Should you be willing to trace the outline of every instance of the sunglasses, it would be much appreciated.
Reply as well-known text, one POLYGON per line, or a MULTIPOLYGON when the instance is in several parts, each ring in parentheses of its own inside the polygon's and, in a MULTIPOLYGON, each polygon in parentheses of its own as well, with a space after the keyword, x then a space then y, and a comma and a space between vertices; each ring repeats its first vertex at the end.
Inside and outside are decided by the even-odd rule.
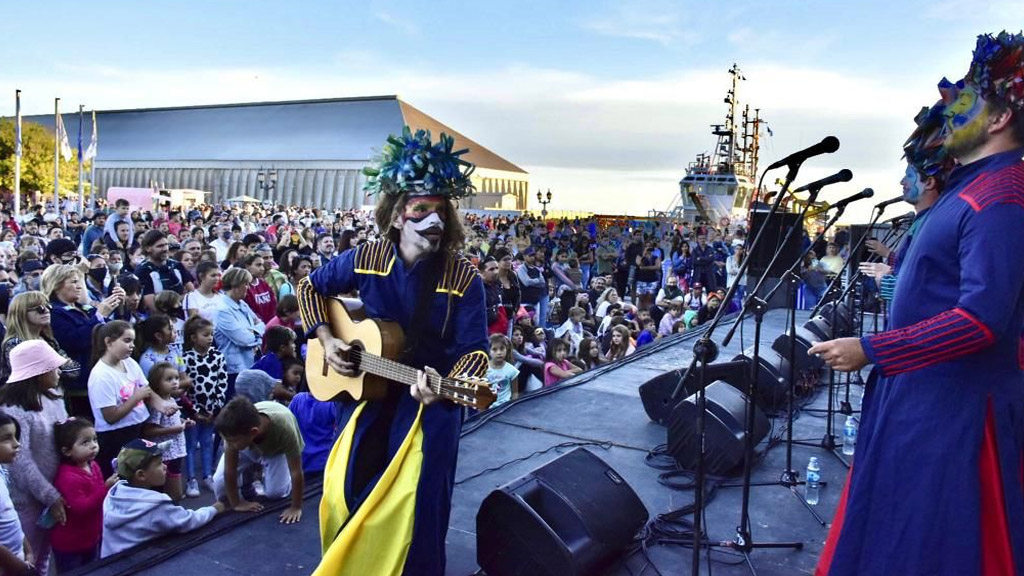
POLYGON ((37 313, 41 315, 44 314, 49 314, 53 307, 47 304, 39 306, 27 309, 28 311, 37 313))

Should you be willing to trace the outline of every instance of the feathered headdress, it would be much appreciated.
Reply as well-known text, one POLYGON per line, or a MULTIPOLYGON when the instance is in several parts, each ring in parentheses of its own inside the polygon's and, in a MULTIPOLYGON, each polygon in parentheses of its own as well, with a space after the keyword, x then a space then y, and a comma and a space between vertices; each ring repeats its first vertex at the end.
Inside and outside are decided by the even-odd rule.
POLYGON ((995 36, 989 34, 979 35, 970 68, 964 80, 980 89, 981 95, 990 102, 1001 102, 1017 110, 1024 110, 1024 34, 1013 34, 1003 31, 995 36))
POLYGON ((947 133, 944 115, 947 103, 947 93, 955 97, 955 86, 945 79, 938 85, 943 98, 931 107, 923 107, 915 117, 916 128, 904 144, 904 156, 909 163, 925 176, 935 176, 949 171, 953 166, 953 160, 947 153, 943 146, 947 133))
POLYGON ((440 195, 455 199, 473 194, 475 189, 470 177, 475 168, 473 164, 459 157, 469 149, 453 151, 454 138, 442 132, 437 144, 432 144, 430 131, 417 130, 414 135, 409 127, 405 126, 401 136, 390 135, 380 155, 374 158, 374 165, 364 168, 363 173, 368 177, 363 190, 370 194, 382 193, 396 195, 404 192, 416 195, 440 195))

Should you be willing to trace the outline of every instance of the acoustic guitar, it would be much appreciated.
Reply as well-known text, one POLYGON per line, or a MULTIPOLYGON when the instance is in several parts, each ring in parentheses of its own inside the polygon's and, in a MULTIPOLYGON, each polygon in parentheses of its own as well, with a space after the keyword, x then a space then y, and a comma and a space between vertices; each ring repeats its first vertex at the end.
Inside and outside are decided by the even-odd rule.
MULTIPOLYGON (((366 318, 360 301, 353 299, 327 298, 326 311, 332 335, 351 345, 347 360, 355 364, 360 373, 351 377, 342 376, 328 365, 322 344, 317 338, 310 339, 307 345, 306 376, 310 391, 317 400, 330 401, 344 391, 357 400, 379 400, 385 398, 390 381, 410 386, 416 385, 418 370, 394 360, 404 348, 404 333, 396 322, 366 318)), ((453 378, 428 374, 428 384, 434 392, 458 404, 481 410, 488 408, 497 399, 486 378, 474 377, 453 378)))

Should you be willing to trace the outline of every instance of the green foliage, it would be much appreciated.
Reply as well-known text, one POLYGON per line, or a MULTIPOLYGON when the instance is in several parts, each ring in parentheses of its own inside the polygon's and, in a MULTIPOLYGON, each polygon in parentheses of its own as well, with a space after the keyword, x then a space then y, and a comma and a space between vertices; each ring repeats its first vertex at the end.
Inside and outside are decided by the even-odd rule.
MULTIPOLYGON (((40 124, 23 121, 22 130, 23 154, 21 160, 21 191, 23 197, 27 197, 34 191, 39 190, 44 197, 51 197, 53 192, 54 152, 55 136, 40 124)), ((15 172, 14 168, 15 162, 14 154, 15 128, 13 119, 1 119, 0 124, 0 189, 13 190, 15 172)), ((60 161, 60 174, 61 196, 77 195, 78 166, 77 159, 73 157, 70 162, 60 161)))

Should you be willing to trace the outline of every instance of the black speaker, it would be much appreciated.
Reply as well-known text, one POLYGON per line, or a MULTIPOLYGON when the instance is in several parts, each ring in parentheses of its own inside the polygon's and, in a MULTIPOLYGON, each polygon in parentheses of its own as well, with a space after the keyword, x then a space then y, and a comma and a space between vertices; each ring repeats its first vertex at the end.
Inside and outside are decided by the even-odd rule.
POLYGON ((818 372, 824 368, 824 361, 820 358, 809 354, 808 350, 818 339, 816 335, 805 327, 797 326, 795 335, 792 339, 788 331, 778 336, 772 344, 772 349, 785 358, 789 359, 790 353, 791 340, 795 341, 794 357, 796 372, 818 372))
MULTIPOLYGON (((850 243, 848 247, 851 249, 859 243, 862 237, 866 235, 870 238, 881 240, 891 228, 891 224, 877 224, 873 227, 863 224, 861 225, 851 225, 849 229, 850 243)), ((859 264, 869 258, 872 253, 868 250, 866 245, 861 245, 861 248, 855 253, 851 253, 847 259, 847 267, 851 275, 856 274, 859 268, 859 264)))
MULTIPOLYGON (((705 470, 714 475, 726 475, 732 472, 743 462, 746 433, 744 429, 746 396, 727 382, 717 381, 705 388, 707 412, 705 416, 706 436, 705 470)), ((668 424, 668 451, 682 467, 695 470, 700 453, 697 425, 697 396, 692 395, 674 407, 668 424)), ((770 425, 767 416, 755 406, 751 406, 755 412, 754 445, 758 444, 768 433, 770 425)))
POLYGON ((834 338, 853 336, 859 327, 859 319, 856 315, 852 314, 849 306, 847 302, 829 302, 821 307, 818 314, 815 318, 819 318, 825 321, 832 329, 832 333, 834 338), (835 318, 835 325, 833 326, 833 318, 835 318))
MULTIPOLYGON (((761 347, 758 359, 757 382, 757 388, 754 400, 761 409, 774 414, 785 407, 788 396, 789 363, 787 359, 773 350, 761 347)), ((749 361, 753 354, 753 347, 748 347, 743 354, 738 355, 732 359, 749 361)), ((746 390, 741 390, 746 394, 746 390)))
POLYGON ((677 398, 673 400, 672 395, 683 376, 684 370, 677 369, 664 373, 649 380, 638 388, 644 409, 651 421, 661 425, 666 426, 673 407, 679 400, 691 394, 690 385, 685 385, 677 398))
MULTIPOLYGON (((760 229, 766 226, 766 230, 759 244, 749 256, 750 260, 747 276, 753 280, 763 275, 774 254, 778 251, 784 239, 790 228, 800 226, 798 213, 776 213, 766 222, 767 211, 751 211, 751 228, 748 238, 752 239, 756 237, 760 229)), ((769 272, 768 276, 774 278, 780 278, 796 261, 801 252, 802 235, 796 232, 785 245, 779 258, 769 272)))
POLYGON ((803 327, 815 337, 816 341, 822 342, 830 340, 834 338, 832 335, 832 328, 829 322, 820 316, 817 316, 804 323, 803 327))
POLYGON ((649 514, 642 502, 625 480, 602 460, 586 449, 578 448, 489 493, 477 513, 477 562, 488 576, 564 576, 594 574, 611 565, 632 542, 634 537, 647 522, 649 514))

